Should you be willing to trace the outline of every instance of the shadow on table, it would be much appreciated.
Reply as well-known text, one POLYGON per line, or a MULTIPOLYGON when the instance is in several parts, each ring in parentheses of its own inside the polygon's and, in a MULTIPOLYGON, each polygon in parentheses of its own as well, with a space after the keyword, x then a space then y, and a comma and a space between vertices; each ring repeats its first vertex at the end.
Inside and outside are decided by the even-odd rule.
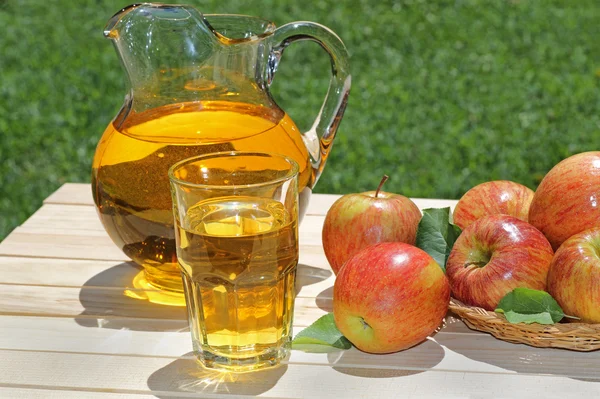
POLYGON ((85 310, 74 319, 78 324, 86 327, 120 329, 125 329, 141 331, 185 331, 188 327, 186 310, 184 306, 169 306, 151 302, 142 298, 145 291, 133 288, 133 280, 142 272, 142 268, 133 262, 123 262, 107 269, 89 279, 80 290, 79 299, 85 310))
POLYGON ((366 378, 388 378, 408 376, 421 373, 429 370, 441 362, 444 357, 444 349, 437 343, 434 340, 428 339, 418 345, 407 350, 390 354, 369 354, 354 348, 345 351, 333 352, 328 354, 328 360, 333 369, 341 373, 366 378))
POLYGON ((331 270, 324 269, 303 264, 298 264, 296 276, 296 294, 300 294, 302 287, 318 283, 329 278, 333 274, 331 270))
POLYGON ((315 302, 318 307, 323 310, 327 312, 333 312, 333 286, 324 290, 317 295, 315 302))
MULTIPOLYGON (((84 308, 83 312, 74 319, 81 326, 97 328, 126 329, 140 331, 183 331, 188 330, 187 315, 183 300, 179 301, 182 306, 172 306, 159 303, 153 303, 149 299, 153 293, 158 295, 159 291, 134 289, 133 280, 142 273, 142 268, 133 262, 125 262, 109 268, 89 279, 80 290, 79 299, 84 308)), ((317 283, 331 276, 331 271, 303 264, 299 264, 297 269, 296 292, 298 292, 305 286, 317 283)))
POLYGON ((543 348, 537 348, 522 344, 513 344, 495 338, 488 334, 474 334, 472 339, 465 339, 465 334, 440 333, 435 336, 435 340, 440 344, 455 352, 463 355, 473 360, 489 364, 504 369, 526 374, 540 374, 562 376, 589 382, 600 382, 600 358, 599 353, 589 352, 577 352, 563 349, 543 348))
POLYGON ((148 387, 152 390, 152 394, 160 398, 172 398, 176 393, 217 395, 221 394, 238 395, 258 395, 271 389, 288 369, 286 365, 250 373, 244 373, 236 374, 219 372, 203 368, 196 360, 191 352, 153 373, 148 380, 148 387))

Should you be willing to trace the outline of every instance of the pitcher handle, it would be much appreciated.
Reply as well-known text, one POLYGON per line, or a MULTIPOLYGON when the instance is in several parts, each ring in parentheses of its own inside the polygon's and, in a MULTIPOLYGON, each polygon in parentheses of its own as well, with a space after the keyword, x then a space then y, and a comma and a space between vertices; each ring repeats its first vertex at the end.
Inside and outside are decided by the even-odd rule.
POLYGON ((270 54, 267 81, 270 86, 284 49, 291 43, 302 40, 310 40, 316 42, 330 55, 332 74, 328 90, 322 106, 311 128, 306 132, 302 136, 311 158, 314 175, 311 187, 312 188, 320 176, 324 167, 337 131, 347 104, 348 96, 351 84, 348 53, 341 39, 330 29, 317 23, 301 21, 289 23, 281 26, 273 34, 274 44, 270 54))

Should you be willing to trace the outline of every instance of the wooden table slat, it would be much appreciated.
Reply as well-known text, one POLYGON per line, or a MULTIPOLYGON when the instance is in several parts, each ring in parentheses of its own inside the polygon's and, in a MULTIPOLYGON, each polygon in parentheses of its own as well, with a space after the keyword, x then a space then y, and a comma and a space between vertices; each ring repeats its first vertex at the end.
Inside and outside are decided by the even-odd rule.
MULTIPOLYGON (((72 205, 93 205, 93 200, 90 185, 78 183, 66 183, 47 198, 44 202, 46 204, 72 205)), ((336 194, 317 194, 313 193, 307 211, 307 215, 325 215, 329 207, 341 196, 336 194)), ((422 209, 434 207, 450 207, 453 209, 456 204, 457 200, 436 199, 412 198, 415 203, 422 209)))
MULTIPOLYGON (((329 353, 306 353, 294 350, 286 363, 297 364, 334 365, 338 367, 396 370, 418 369, 425 370, 432 369, 459 372, 484 372, 504 374, 512 374, 516 371, 527 374, 554 375, 578 378, 600 378, 600 357, 593 353, 580 353, 555 349, 541 350, 523 345, 515 345, 498 340, 487 334, 465 334, 444 329, 428 341, 410 350, 386 355, 372 355, 353 349, 346 351, 331 349, 329 353), (465 362, 465 357, 476 361, 465 362)), ((188 359, 193 357, 189 330, 184 323, 173 321, 154 322, 145 324, 121 320, 123 328, 117 329, 111 328, 110 324, 83 324, 64 318, 0 316, 0 350, 25 350, 43 352, 81 353, 155 357, 169 357, 175 359, 185 355, 188 359)), ((301 328, 296 328, 295 333, 299 332, 301 328)))
POLYGON ((590 390, 597 389, 597 380, 590 382, 558 376, 497 373, 493 372, 455 372, 435 369, 421 370, 417 368, 401 370, 378 368, 359 369, 329 365, 315 365, 287 364, 277 368, 248 374, 226 375, 200 369, 192 357, 170 358, 146 357, 0 350, 0 384, 29 384, 34 380, 38 387, 82 388, 98 390, 109 389, 120 391, 153 392, 184 392, 223 395, 232 394, 261 395, 265 397, 314 397, 327 398, 354 397, 371 397, 375 391, 378 397, 397 397, 399 386, 408 398, 464 396, 466 386, 470 395, 492 397, 519 397, 572 395, 584 386, 590 390), (58 364, 64 372, 55 372, 58 364))
POLYGON ((93 205, 92 189, 90 184, 82 183, 65 183, 43 201, 44 204, 57 204, 80 205, 93 205))
MULTIPOLYGON (((34 257, 0 256, 0 274, 2 278, 1 284, 76 287, 90 287, 131 288, 134 277, 142 271, 141 267, 132 262, 93 260, 40 258, 34 257), (46 273, 49 269, 52 273, 46 273)), ((301 254, 297 271, 297 285, 302 288, 302 294, 317 296, 323 289, 330 287, 333 283, 333 275, 324 256, 316 251, 312 252, 306 251, 301 254), (321 282, 328 279, 325 285, 321 282)))
MULTIPOLYGON (((113 391, 105 392, 92 391, 87 389, 82 390, 44 389, 43 388, 37 389, 31 387, 31 384, 27 385, 7 384, 10 386, 0 386, 0 398, 5 399, 79 399, 83 398, 90 399, 155 399, 158 397, 152 394, 126 393, 121 393, 113 391)), ((175 393, 171 396, 160 395, 163 397, 176 398, 185 398, 175 393)))
MULTIPOLYGON (((102 235, 107 236, 96 211, 94 207, 88 206, 45 204, 39 209, 27 220, 19 227, 20 232, 38 233, 51 232, 55 234, 63 234, 68 235, 73 229, 85 231, 102 233, 102 235)), ((306 215, 302 223, 302 233, 309 234, 321 233, 322 223, 323 225, 324 215, 306 215)))
MULTIPOLYGON (((122 317, 179 320, 186 320, 187 314, 184 307, 157 305, 144 300, 135 299, 123 295, 123 289, 113 289, 89 287, 76 288, 68 287, 49 287, 14 285, 0 285, 2 292, 0 296, 0 315, 28 315, 62 317, 77 317, 81 315, 96 317, 122 317)), ((322 315, 331 310, 331 298, 325 298, 316 305, 314 298, 308 298, 298 297, 296 302, 295 319, 299 326, 309 325, 322 315)))
MULTIPOLYGON (((59 234, 47 231, 42 233, 24 231, 21 227, 17 227, 4 241, 0 242, 0 255, 23 257, 52 258, 69 259, 118 261, 128 261, 129 259, 112 241, 105 233, 101 232, 88 233, 88 230, 80 231, 78 235, 71 232, 64 232, 67 234, 59 234)), ((308 233, 300 233, 299 240, 304 251, 322 251, 321 236, 308 233)))
MULTIPOLYGON (((88 287, 79 288, 63 287, 50 287, 7 285, 0 285, 2 292, 0 296, 0 315, 11 316, 29 316, 74 318, 78 324, 90 326, 100 326, 104 325, 108 328, 120 329, 145 328, 148 324, 164 321, 174 321, 185 322, 187 315, 184 307, 166 306, 128 297, 123 294, 124 290, 88 287), (148 318, 148 322, 143 321, 148 318)), ((303 328, 311 324, 321 316, 332 311, 332 298, 328 296, 321 296, 316 299, 311 296, 304 297, 301 290, 295 302, 294 324, 295 328, 303 328)), ((449 331, 471 333, 469 329, 461 323, 457 323, 451 327, 448 325, 449 331)), ((185 324, 177 323, 177 328, 185 327, 185 324)))

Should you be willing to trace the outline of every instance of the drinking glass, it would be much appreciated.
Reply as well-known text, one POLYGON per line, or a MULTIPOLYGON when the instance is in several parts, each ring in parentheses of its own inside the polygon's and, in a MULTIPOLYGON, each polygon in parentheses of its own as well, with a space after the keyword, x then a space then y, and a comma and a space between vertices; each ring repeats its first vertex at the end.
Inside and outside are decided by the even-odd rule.
POLYGON ((202 364, 207 367, 241 372, 277 365, 289 352, 291 337, 295 290, 295 277, 298 258, 298 165, 293 159, 281 155, 253 152, 220 152, 186 159, 173 165, 169 171, 173 201, 177 257, 182 276, 194 351, 202 364))

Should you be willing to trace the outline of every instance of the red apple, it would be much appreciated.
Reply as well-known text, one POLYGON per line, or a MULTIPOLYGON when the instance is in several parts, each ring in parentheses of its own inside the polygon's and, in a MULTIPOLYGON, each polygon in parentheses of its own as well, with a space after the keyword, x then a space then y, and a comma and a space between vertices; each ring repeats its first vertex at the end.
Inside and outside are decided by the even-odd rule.
POLYGON ((580 232, 596 227, 600 227, 600 152, 585 152, 567 158, 555 165, 544 177, 536 191, 529 212, 529 222, 545 234, 555 250, 569 237, 580 232))
POLYGON ((404 196, 380 191, 381 186, 388 179, 385 175, 376 191, 345 195, 338 199, 327 212, 322 232, 323 248, 332 270, 337 274, 342 265, 351 257, 362 249, 374 244, 382 242, 403 242, 414 245, 416 240, 416 234, 421 215, 420 211, 413 201, 404 196))
POLYGON ((495 214, 505 214, 510 215, 522 220, 527 221, 530 206, 534 193, 530 188, 515 182, 503 180, 482 183, 468 190, 460 199, 455 208, 453 216, 453 222, 463 230, 476 220, 484 216, 495 214))
POLYGON ((336 278, 334 285, 333 312, 336 325, 343 334, 347 338, 360 350, 372 353, 389 353, 409 348, 421 342, 439 326, 447 312, 450 296, 450 288, 446 277, 434 259, 421 249, 404 243, 390 242, 371 246, 354 255, 344 266, 336 278))
POLYGON ((565 241, 557 250, 550 266, 547 283, 547 290, 556 300, 567 315, 579 317, 583 322, 592 323, 600 323, 600 227, 576 234, 565 241))
POLYGON ((508 215, 490 215, 477 220, 465 229, 455 242, 446 264, 446 273, 455 298, 469 305, 477 306, 492 311, 503 297, 515 288, 522 287, 540 290, 545 290, 548 271, 554 253, 550 244, 541 232, 526 222, 508 215))

